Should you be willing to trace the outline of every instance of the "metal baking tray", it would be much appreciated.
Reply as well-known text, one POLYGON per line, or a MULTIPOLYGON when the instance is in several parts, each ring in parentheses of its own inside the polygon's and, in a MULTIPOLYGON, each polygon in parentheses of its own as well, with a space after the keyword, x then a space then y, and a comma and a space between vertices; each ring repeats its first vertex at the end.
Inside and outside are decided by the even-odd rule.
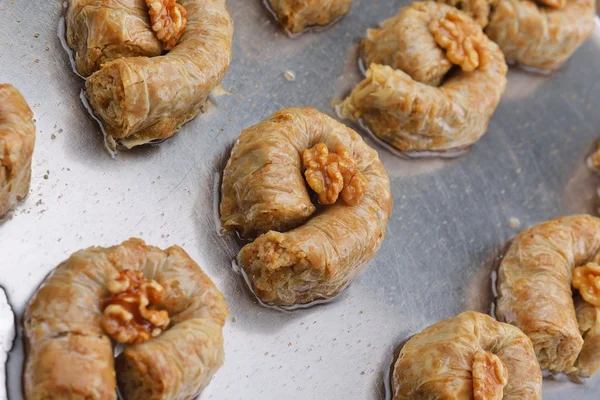
MULTIPOLYGON (((385 399, 388 372, 395 348, 410 335, 435 322, 469 309, 489 312, 492 299, 491 273, 497 256, 508 240, 522 228, 564 214, 586 212, 596 214, 596 177, 586 168, 585 159, 600 132, 600 26, 562 69, 544 77, 511 67, 507 90, 485 136, 465 155, 453 160, 434 159, 406 160, 395 156, 366 136, 366 141, 376 148, 391 177, 395 202, 387 236, 379 252, 355 282, 333 303, 287 313, 260 306, 231 266, 240 245, 217 232, 218 179, 232 144, 242 130, 286 106, 312 106, 333 116, 332 99, 345 95, 360 78, 356 52, 358 40, 369 27, 392 15, 409 1, 357 0, 350 14, 327 30, 288 39, 259 0, 228 0, 235 25, 234 60, 222 86, 232 94, 213 96, 204 113, 186 125, 174 137, 160 144, 122 152, 113 160, 104 149, 100 130, 79 99, 83 81, 74 73, 58 35, 63 8, 60 1, 0 0, 0 81, 13 83, 21 90, 34 110, 38 130, 30 195, 0 227, 0 285, 4 286, 19 318, 28 299, 47 274, 73 251, 93 245, 114 245, 134 235, 160 247, 179 244, 202 266, 226 296, 232 314, 225 328, 226 361, 202 395, 201 399, 385 399)), ((544 399, 598 399, 600 373, 579 385, 560 378, 544 380, 544 399)), ((9 360, 8 376, 10 400, 21 400, 22 342, 18 337, 9 360)))

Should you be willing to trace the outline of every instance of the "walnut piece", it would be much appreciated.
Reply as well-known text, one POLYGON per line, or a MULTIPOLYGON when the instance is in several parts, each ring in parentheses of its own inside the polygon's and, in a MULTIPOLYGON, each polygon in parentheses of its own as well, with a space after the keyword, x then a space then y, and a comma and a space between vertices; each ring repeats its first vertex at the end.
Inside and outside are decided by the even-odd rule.
POLYGON ((575 268, 573 272, 572 286, 576 289, 578 289, 581 295, 585 301, 597 307, 600 307, 600 265, 594 262, 592 262, 583 266, 575 268))
POLYGON ((150 339, 159 335, 169 324, 168 311, 151 309, 162 304, 164 291, 161 285, 153 280, 146 280, 141 271, 127 270, 122 270, 112 279, 107 282, 107 287, 111 295, 103 301, 103 316, 101 322, 103 329, 115 340, 121 343, 134 344, 146 342, 150 339))
POLYGON ((508 382, 508 372, 506 367, 502 360, 494 354, 483 350, 479 350, 475 353, 472 366, 473 386, 474 400, 501 400, 503 397, 503 390, 508 382))
POLYGON ((366 188, 366 179, 356 167, 354 160, 346 149, 340 147, 331 153, 325 143, 318 143, 310 149, 305 150, 302 157, 305 170, 305 177, 308 184, 319 196, 319 202, 322 204, 334 204, 337 200, 340 194, 344 203, 350 206, 355 206, 360 204, 366 188))
POLYGON ((157 38, 161 41, 165 50, 169 50, 176 46, 180 38, 184 33, 187 23, 186 17, 187 13, 185 8, 174 0, 145 0, 149 9, 149 13, 152 29, 156 34, 157 38))
POLYGON ((490 51, 487 45, 486 37, 478 24, 465 14, 457 10, 447 12, 446 17, 430 22, 429 29, 438 45, 446 50, 446 56, 452 63, 461 67, 463 71, 469 72, 474 70, 481 64, 486 62, 490 57, 490 51))

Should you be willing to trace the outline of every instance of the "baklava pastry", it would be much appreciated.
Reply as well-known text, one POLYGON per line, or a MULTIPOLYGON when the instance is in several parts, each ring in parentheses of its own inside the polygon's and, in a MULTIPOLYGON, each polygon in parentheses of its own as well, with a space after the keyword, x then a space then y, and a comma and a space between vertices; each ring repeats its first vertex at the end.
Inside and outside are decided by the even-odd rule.
POLYGON ((238 256, 238 263, 245 273, 253 291, 263 302, 280 306, 289 306, 332 298, 342 291, 356 276, 379 248, 384 237, 392 206, 392 199, 388 175, 378 157, 377 152, 368 146, 357 133, 329 117, 311 108, 292 108, 279 111, 264 121, 243 131, 235 144, 224 172, 220 208, 221 222, 225 233, 237 233, 246 238, 259 238, 243 247, 238 256))
POLYGON ((527 0, 439 0, 437 1, 458 7, 480 23, 488 37, 498 44, 508 60, 543 70, 551 70, 559 68, 583 43, 593 33, 596 11, 595 0, 542 0, 538 2, 527 0))
POLYGON ((507 68, 503 55, 498 46, 486 37, 477 23, 464 13, 450 6, 434 2, 417 2, 400 10, 399 14, 384 22, 380 28, 369 30, 361 45, 361 58, 368 68, 365 79, 356 86, 348 97, 337 108, 343 117, 359 122, 379 138, 405 153, 457 151, 467 149, 483 135, 505 89, 507 68), (458 66, 457 71, 451 72, 452 66, 458 66))
POLYGON ((186 400, 195 398, 223 363, 223 342, 222 331, 228 311, 223 296, 195 262, 180 247, 174 246, 164 250, 149 246, 139 239, 130 239, 120 245, 108 248, 93 247, 75 253, 48 276, 30 301, 24 316, 24 333, 27 354, 24 375, 25 396, 28 400, 43 399, 117 399, 117 384, 123 398, 129 400, 186 400), (113 343, 125 343, 125 350, 113 360, 113 343))
POLYGON ((164 48, 170 50, 165 55, 154 57, 143 56, 119 58, 105 64, 86 81, 86 95, 95 115, 103 124, 109 145, 114 148, 117 142, 129 147, 170 137, 181 126, 195 117, 201 110, 209 94, 222 80, 230 64, 233 26, 225 0, 181 0, 177 3, 165 0, 171 8, 164 9, 161 1, 149 1, 153 5, 148 11, 154 21, 152 27, 164 48), (168 25, 167 21, 173 21, 174 25, 168 25))
POLYGON ((586 215, 576 215, 555 219, 522 231, 513 241, 504 257, 499 269, 497 312, 499 318, 518 327, 531 338, 541 368, 556 372, 565 372, 572 375, 589 376, 600 366, 600 325, 597 308, 600 304, 600 267, 597 263, 600 249, 600 219, 586 215), (572 287, 581 295, 574 302, 572 287))
POLYGON ((102 64, 123 57, 145 56, 150 57, 160 55, 162 50, 161 45, 151 28, 148 10, 145 0, 68 0, 68 6, 65 18, 66 22, 66 37, 68 45, 73 49, 78 73, 86 78, 100 68, 102 64))
POLYGON ((487 315, 472 311, 467 311, 453 318, 441 321, 416 334, 405 343, 394 366, 392 377, 393 400, 431 400, 435 399, 476 400, 541 400, 542 376, 531 341, 526 335, 514 326, 496 321, 487 315))
POLYGON ((492 41, 496 42, 509 60, 540 69, 555 69, 561 66, 583 43, 592 33, 594 28, 596 12, 595 0, 562 0, 556 1, 550 0, 540 3, 527 0, 499 0, 493 9, 490 22, 485 31, 492 41))
POLYGON ((16 205, 18 200, 23 200, 27 195, 29 190, 31 174, 31 164, 35 141, 35 126, 33 120, 33 113, 22 95, 16 88, 9 84, 0 84, 0 220, 16 205))
POLYGON ((283 27, 293 34, 303 32, 307 27, 318 26, 326 26, 334 22, 349 12, 354 0, 264 0, 267 1, 283 27))

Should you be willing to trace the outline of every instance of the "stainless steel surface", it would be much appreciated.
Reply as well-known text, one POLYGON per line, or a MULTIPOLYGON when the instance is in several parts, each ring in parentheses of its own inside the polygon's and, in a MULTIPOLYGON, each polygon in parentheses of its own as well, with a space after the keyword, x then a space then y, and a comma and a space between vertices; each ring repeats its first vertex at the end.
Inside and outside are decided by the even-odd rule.
MULTIPOLYGON (((135 235, 156 246, 181 245, 199 262, 226 296, 232 315, 226 326, 226 362, 200 398, 205 399, 385 399, 384 380, 395 345, 425 326, 468 309, 488 312, 491 298, 490 276, 494 257, 509 238, 524 227, 565 213, 596 212, 596 181, 583 162, 600 131, 600 79, 600 28, 561 70, 549 76, 534 75, 512 68, 507 90, 485 136, 464 156, 454 160, 402 160, 367 139, 378 151, 391 177, 395 203, 385 242, 369 266, 335 303, 287 313, 261 307, 248 293, 241 277, 232 271, 231 262, 239 248, 233 239, 218 236, 216 225, 215 184, 232 143, 243 128, 256 123, 282 107, 305 105, 333 114, 332 99, 345 93, 359 80, 355 45, 366 29, 394 13, 406 2, 357 0, 350 14, 330 29, 291 40, 283 35, 259 0, 229 0, 236 27, 233 64, 222 86, 233 94, 214 97, 214 106, 185 126, 175 137, 159 145, 121 153, 113 160, 105 153, 99 128, 86 111, 79 98, 83 80, 74 74, 56 33, 63 8, 59 1, 0 0, 0 81, 14 83, 23 93, 36 113, 37 135, 31 192, 10 219, 0 224, 0 282, 20 316, 34 289, 56 265, 74 251, 91 245, 112 245, 135 235), (296 80, 286 80, 285 72, 292 72, 296 80)), ((545 380, 544 399, 595 399, 600 388, 600 374, 582 385, 545 380)), ((10 358, 9 388, 12 400, 20 399, 22 341, 18 340, 10 358)))

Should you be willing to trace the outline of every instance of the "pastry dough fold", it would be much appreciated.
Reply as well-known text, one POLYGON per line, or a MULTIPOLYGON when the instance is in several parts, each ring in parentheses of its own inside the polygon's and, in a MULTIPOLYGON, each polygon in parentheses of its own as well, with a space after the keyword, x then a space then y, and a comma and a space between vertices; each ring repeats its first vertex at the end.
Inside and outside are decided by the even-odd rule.
POLYGON ((33 113, 22 95, 16 88, 9 84, 0 84, 0 219, 6 215, 16 204, 18 200, 22 200, 28 195, 31 175, 31 164, 35 141, 35 126, 33 122, 33 113))
POLYGON ((599 360, 598 354, 597 336, 600 332, 596 326, 596 313, 580 301, 576 310, 573 298, 571 284, 573 269, 595 258, 600 250, 600 219, 586 215, 576 215, 552 220, 522 231, 513 241, 504 257, 499 270, 497 312, 499 318, 518 327, 531 338, 541 367, 553 371, 560 371, 585 376, 589 375, 597 368, 592 358, 599 360))
POLYGON ((242 249, 238 256, 239 263, 246 273, 257 296, 265 302, 285 306, 334 297, 354 278, 380 247, 391 211, 392 201, 389 178, 375 151, 366 144, 355 132, 327 116, 309 108, 292 108, 280 111, 261 123, 243 131, 234 148, 224 173, 220 210, 223 229, 229 233, 238 232, 248 237, 260 236, 242 249), (358 206, 347 206, 339 201, 333 205, 322 207, 316 212, 302 174, 302 152, 318 143, 324 143, 331 149, 341 146, 347 149, 367 183, 363 199, 358 206))
POLYGON ((402 348, 393 370, 392 380, 393 400, 416 400, 445 399, 468 400, 472 399, 541 400, 542 374, 536 359, 531 340, 518 329, 510 325, 498 322, 486 315, 471 311, 467 311, 455 317, 436 323, 411 337, 402 348), (492 387, 490 383, 496 381, 498 372, 508 373, 506 385, 498 384, 494 393, 499 396, 483 395, 474 391, 491 391, 492 387), (501 364, 494 368, 474 370, 482 358, 501 364))
POLYGON ((110 145, 114 147, 117 141, 127 146, 170 137, 182 125, 195 117, 201 110, 209 94, 221 82, 230 64, 233 26, 225 0, 181 0, 180 4, 187 10, 187 27, 177 46, 165 55, 156 57, 134 57, 120 58, 106 64, 86 81, 86 94, 95 115, 103 123, 110 145))
POLYGON ((126 399, 153 400, 159 399, 186 400, 196 396, 223 362, 223 340, 221 331, 228 313, 223 296, 200 268, 182 249, 176 246, 163 250, 148 246, 140 239, 131 239, 118 246, 108 248, 94 247, 77 252, 55 269, 46 279, 29 303, 24 318, 25 335, 27 354, 24 377, 25 396, 28 400, 53 398, 70 399, 116 399, 116 384, 126 399), (155 279, 165 290, 164 306, 171 318, 170 328, 159 336, 143 344, 127 346, 114 364, 112 343, 101 327, 102 301, 110 294, 105 284, 121 269, 141 270, 147 279, 155 279))

